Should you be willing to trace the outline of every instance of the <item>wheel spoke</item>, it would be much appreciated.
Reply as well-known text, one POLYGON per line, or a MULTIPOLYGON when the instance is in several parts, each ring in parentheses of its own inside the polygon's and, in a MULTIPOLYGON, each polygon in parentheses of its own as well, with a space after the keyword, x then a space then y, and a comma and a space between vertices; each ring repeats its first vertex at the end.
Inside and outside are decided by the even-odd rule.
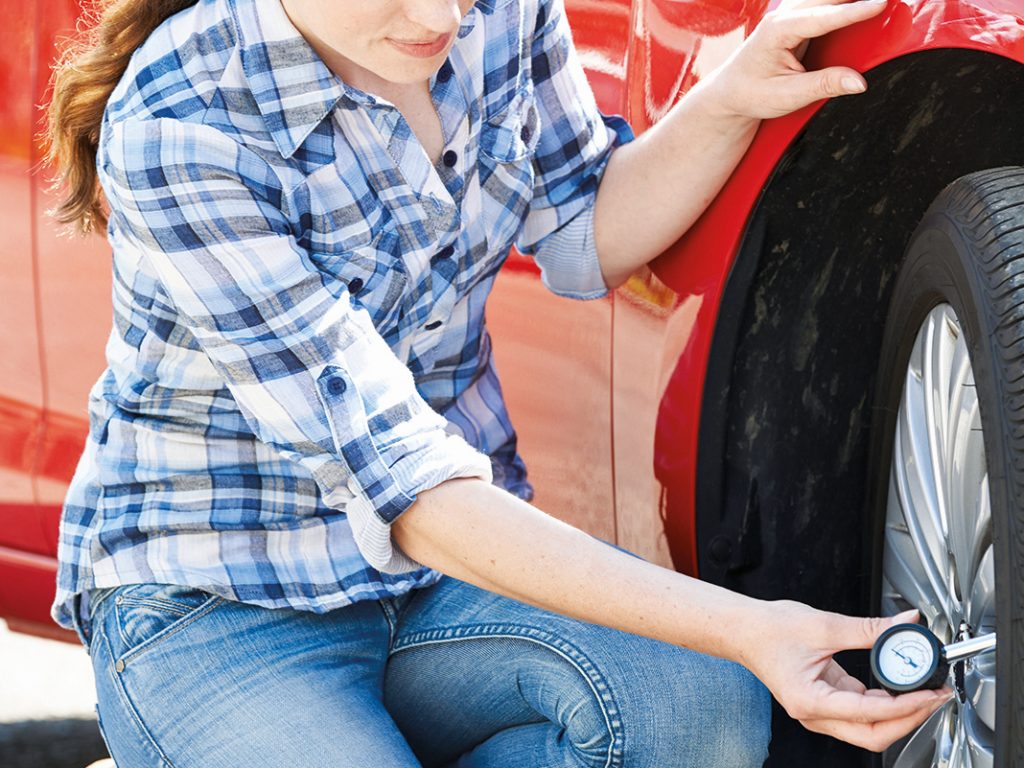
POLYGON ((972 707, 961 713, 960 721, 963 729, 962 748, 965 757, 964 764, 978 768, 991 768, 994 764, 994 751, 992 746, 994 730, 988 724, 981 721, 976 708, 972 707))
POLYGON ((973 714, 979 722, 975 725, 982 726, 989 732, 995 732, 996 709, 994 663, 985 664, 979 660, 973 664, 973 668, 965 673, 965 685, 973 714))
MULTIPOLYGON (((929 626, 935 626, 935 621, 942 611, 943 599, 934 589, 908 530, 905 525, 895 524, 888 524, 885 531, 885 548, 883 556, 883 574, 892 590, 912 606, 917 607, 928 621, 929 626)), ((895 504, 890 499, 890 508, 895 504)), ((893 496, 895 492, 891 490, 889 495, 893 496)))
POLYGON ((939 491, 932 459, 930 433, 934 423, 928 414, 932 411, 925 378, 930 376, 925 358, 925 346, 923 338, 919 338, 911 355, 911 364, 907 373, 897 432, 901 445, 898 454, 894 448, 894 457, 900 458, 907 474, 907 490, 916 500, 915 506, 929 518, 937 521, 940 517, 939 491))
POLYGON ((949 427, 948 422, 948 408, 950 384, 950 365, 956 340, 951 335, 946 313, 940 309, 932 312, 927 320, 921 368, 924 400, 925 431, 921 436, 926 442, 933 478, 937 481, 934 487, 938 517, 935 523, 940 538, 946 531, 946 487, 945 478, 946 460, 944 449, 948 442, 949 427))
MULTIPOLYGON (((903 457, 903 461, 895 461, 893 469, 900 519, 892 524, 905 526, 914 549, 919 571, 926 579, 936 600, 936 606, 940 608, 949 620, 950 614, 948 592, 943 576, 944 570, 936 561, 932 546, 934 535, 928 532, 934 531, 935 510, 926 488, 921 487, 920 480, 924 474, 922 464, 914 462, 917 452, 911 435, 900 424, 895 436, 894 455, 903 457), (904 437, 911 437, 909 449, 904 446, 904 437)), ((919 440, 916 448, 921 448, 919 440)), ((890 507, 890 512, 896 512, 890 507)))
POLYGON ((935 731, 935 750, 934 767, 939 768, 949 768, 953 749, 953 732, 956 716, 955 704, 950 702, 940 709, 943 714, 940 728, 935 731))
POLYGON ((963 731, 962 718, 954 718, 953 725, 953 733, 948 764, 949 768, 966 768, 967 764, 965 760, 965 743, 963 731))
POLYGON ((980 560, 967 602, 966 618, 977 634, 995 631, 995 580, 993 547, 990 543, 980 560))
MULTIPOLYGON (((954 378, 958 381, 952 409, 952 429, 948 455, 950 460, 947 475, 949 487, 949 545, 956 578, 952 580, 957 599, 962 601, 973 580, 982 544, 978 539, 988 532, 987 505, 982 505, 982 495, 988 488, 982 484, 986 473, 983 440, 978 402, 966 357, 954 359, 954 365, 960 366, 954 378)), ((966 345, 959 344, 958 349, 963 348, 966 356, 966 345)))
POLYGON ((953 574, 952 561, 948 552, 948 528, 946 521, 945 447, 948 433, 948 394, 950 383, 948 368, 954 356, 956 336, 950 333, 948 319, 940 307, 929 315, 911 353, 899 417, 893 456, 902 458, 893 466, 908 528, 934 591, 943 598, 940 604, 950 623, 955 625, 958 612, 951 603, 953 574))
POLYGON ((948 704, 932 714, 912 735, 899 752, 894 764, 900 768, 915 768, 932 766, 936 756, 942 733, 948 732, 949 710, 952 704, 948 704))

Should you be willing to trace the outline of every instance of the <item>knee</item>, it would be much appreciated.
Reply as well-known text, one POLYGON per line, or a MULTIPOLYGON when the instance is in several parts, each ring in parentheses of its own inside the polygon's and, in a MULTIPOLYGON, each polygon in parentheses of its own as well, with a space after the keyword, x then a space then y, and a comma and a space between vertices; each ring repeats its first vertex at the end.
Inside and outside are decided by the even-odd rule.
POLYGON ((564 737, 573 761, 572 765, 582 768, 605 768, 610 765, 615 765, 614 755, 621 752, 621 733, 617 733, 618 720, 599 701, 599 696, 587 695, 568 706, 558 719, 562 721, 564 737))
POLYGON ((624 717, 626 729, 624 768, 682 768, 686 766, 714 766, 718 768, 759 768, 767 758, 771 716, 771 698, 766 688, 747 670, 739 665, 719 659, 692 654, 673 674, 667 674, 658 685, 649 688, 646 706, 634 701, 632 711, 624 717))
POLYGON ((716 680, 716 690, 708 691, 708 696, 716 699, 707 712, 713 721, 706 724, 707 733, 714 735, 707 743, 707 758, 701 764, 719 766, 723 768, 757 768, 763 765, 768 756, 768 746, 771 735, 771 696, 763 684, 749 671, 739 665, 729 664, 731 668, 725 680, 716 680))

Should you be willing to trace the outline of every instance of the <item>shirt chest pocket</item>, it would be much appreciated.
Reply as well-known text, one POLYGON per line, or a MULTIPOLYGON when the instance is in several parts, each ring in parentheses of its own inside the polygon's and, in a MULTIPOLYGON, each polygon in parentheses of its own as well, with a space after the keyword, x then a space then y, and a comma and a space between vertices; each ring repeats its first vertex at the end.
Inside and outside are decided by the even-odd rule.
POLYGON ((538 143, 541 125, 532 87, 528 86, 521 89, 514 95, 507 106, 482 124, 480 136, 480 178, 483 212, 489 244, 493 248, 505 249, 510 246, 519 229, 532 196, 534 179, 533 156, 538 143))
POLYGON ((402 257, 400 237, 394 232, 382 229, 368 244, 356 246, 339 246, 335 249, 327 248, 311 253, 312 260, 327 277, 340 283, 346 287, 354 307, 366 309, 378 331, 397 323, 401 315, 402 303, 408 281, 408 277, 402 257))

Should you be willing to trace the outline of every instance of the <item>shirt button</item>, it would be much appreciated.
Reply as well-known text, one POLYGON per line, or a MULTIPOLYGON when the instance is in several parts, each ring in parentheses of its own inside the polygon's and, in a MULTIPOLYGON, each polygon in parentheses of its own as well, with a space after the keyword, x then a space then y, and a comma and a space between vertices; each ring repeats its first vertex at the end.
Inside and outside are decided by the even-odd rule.
POLYGON ((355 295, 359 293, 362 289, 364 285, 364 281, 360 278, 356 277, 350 281, 348 285, 348 289, 351 295, 355 295))
POLYGON ((454 167, 458 161, 458 154, 452 150, 448 150, 443 154, 442 159, 443 164, 447 167, 450 168, 454 167))
POLYGON ((437 320, 429 323, 423 327, 427 330, 434 330, 442 326, 442 321, 437 320))
POLYGON ((447 259, 453 256, 455 250, 453 246, 447 246, 442 249, 436 253, 432 260, 437 261, 447 259))
POLYGON ((521 127, 520 135, 523 142, 528 143, 530 139, 531 135, 531 131, 529 125, 525 125, 521 127))
POLYGON ((115 664, 115 670, 119 673, 123 672, 125 668, 125 663, 122 659, 118 659, 115 664))
POLYGON ((328 380, 328 390, 331 394, 338 395, 343 394, 347 388, 346 382, 341 377, 335 377, 328 380))
POLYGON ((453 73, 450 62, 446 60, 442 65, 437 74, 436 81, 443 83, 447 82, 451 77, 453 73))

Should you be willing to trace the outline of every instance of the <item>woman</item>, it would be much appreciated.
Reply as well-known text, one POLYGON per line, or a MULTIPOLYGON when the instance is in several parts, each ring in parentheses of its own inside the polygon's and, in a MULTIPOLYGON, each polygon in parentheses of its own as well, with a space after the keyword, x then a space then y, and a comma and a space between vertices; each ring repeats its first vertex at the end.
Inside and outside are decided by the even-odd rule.
POLYGON ((58 216, 85 229, 107 222, 113 252, 115 317, 106 370, 90 396, 90 437, 64 506, 55 619, 78 630, 94 661, 102 729, 118 766, 588 766, 759 765, 767 752, 768 691, 812 729, 878 750, 920 724, 949 694, 922 692, 896 698, 866 690, 831 660, 836 649, 867 647, 891 621, 857 619, 743 597, 630 557, 536 510, 491 360, 483 313, 485 296, 511 243, 535 257, 551 290, 581 299, 602 295, 674 241, 713 198, 749 144, 760 118, 783 114, 820 98, 864 91, 863 77, 845 67, 805 74, 797 60, 806 39, 876 15, 885 2, 798 1, 767 18, 734 57, 635 143, 623 121, 599 115, 572 47, 561 0, 164 0, 107 5, 89 46, 58 68, 50 113, 51 157, 69 190, 58 216))

